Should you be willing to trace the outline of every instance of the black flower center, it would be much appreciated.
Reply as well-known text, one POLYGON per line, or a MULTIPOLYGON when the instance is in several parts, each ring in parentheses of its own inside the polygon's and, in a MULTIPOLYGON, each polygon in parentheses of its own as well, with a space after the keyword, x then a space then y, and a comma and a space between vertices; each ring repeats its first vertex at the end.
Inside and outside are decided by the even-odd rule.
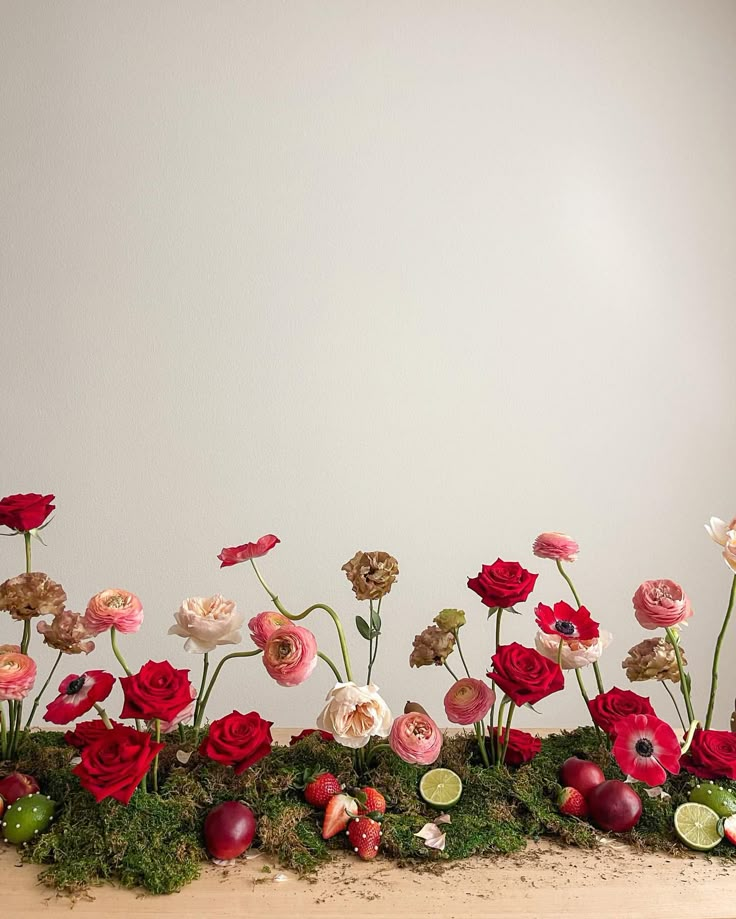
POLYGON ((651 757, 655 751, 652 742, 647 738, 642 738, 637 741, 635 748, 636 752, 639 756, 646 757, 651 757))
POLYGON ((555 631, 561 634, 569 636, 573 635, 575 632, 575 627, 573 623, 567 620, 557 620, 554 625, 555 631))
POLYGON ((81 675, 71 682, 67 687, 66 694, 70 695, 74 695, 78 693, 83 687, 85 683, 85 676, 81 675))

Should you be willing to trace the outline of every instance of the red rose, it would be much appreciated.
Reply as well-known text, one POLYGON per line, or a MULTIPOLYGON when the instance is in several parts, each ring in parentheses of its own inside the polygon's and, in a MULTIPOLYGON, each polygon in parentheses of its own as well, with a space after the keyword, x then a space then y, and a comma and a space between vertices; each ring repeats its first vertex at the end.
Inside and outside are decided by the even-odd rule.
POLYGON ((199 753, 217 762, 234 767, 235 774, 240 774, 247 768, 266 756, 270 753, 273 742, 270 729, 273 723, 263 720, 255 711, 245 715, 233 710, 232 713, 211 723, 207 735, 200 744, 199 753))
POLYGON ((55 499, 54 495, 42 495, 32 493, 28 494, 18 494, 5 497, 0 500, 0 524, 19 531, 27 531, 36 529, 44 523, 55 507, 51 502, 55 499))
POLYGON ((628 716, 638 714, 655 716, 656 714, 648 698, 642 696, 630 690, 622 690, 614 686, 611 690, 600 694, 589 701, 588 706, 593 722, 607 734, 612 737, 616 734, 615 728, 616 722, 628 716))
POLYGON ((138 674, 121 678, 125 701, 120 717, 150 721, 157 719, 167 722, 171 721, 190 704, 194 695, 188 676, 189 670, 174 669, 168 661, 160 662, 149 661, 140 670, 138 674))
POLYGON ((261 557, 265 555, 275 547, 280 541, 275 535, 269 534, 261 537, 255 542, 250 542, 237 547, 223 548, 217 557, 221 560, 221 568, 234 565, 249 560, 261 557))
POLYGON ((512 608, 516 603, 525 602, 534 587, 538 575, 530 573, 517 562, 506 562, 498 559, 491 565, 483 565, 480 573, 474 578, 468 578, 468 587, 479 595, 483 603, 490 608, 512 608))
POLYGON ((71 771, 79 777, 81 785, 92 794, 98 803, 105 798, 111 797, 127 805, 137 787, 153 761, 164 745, 153 741, 150 735, 125 726, 117 726, 110 730, 106 730, 99 738, 80 750, 81 762, 71 771))
POLYGON ((500 647, 492 657, 492 670, 486 674, 516 705, 533 704, 564 687, 564 679, 561 668, 555 662, 548 659, 534 649, 525 647, 515 642, 500 647))
POLYGON ((322 741, 326 742, 330 742, 334 740, 334 736, 330 732, 313 729, 304 729, 297 735, 292 736, 289 742, 289 746, 293 746, 300 741, 313 734, 319 733, 322 741))
MULTIPOLYGON (((108 730, 104 722, 100 719, 96 719, 90 721, 78 723, 74 729, 66 732, 64 738, 66 743, 80 750, 95 741, 100 739, 108 730)), ((111 721, 114 727, 125 727, 118 722, 111 721)))
POLYGON ((681 765, 689 772, 699 777, 707 779, 726 778, 736 782, 736 735, 728 731, 695 729, 689 752, 681 759, 681 765))
MULTIPOLYGON (((509 742, 504 762, 508 765, 521 765, 532 760, 541 750, 541 739, 525 731, 511 728, 509 732, 509 742)), ((498 733, 497 728, 493 728, 493 737, 494 743, 498 733)), ((505 737, 505 727, 501 731, 501 744, 505 737)))

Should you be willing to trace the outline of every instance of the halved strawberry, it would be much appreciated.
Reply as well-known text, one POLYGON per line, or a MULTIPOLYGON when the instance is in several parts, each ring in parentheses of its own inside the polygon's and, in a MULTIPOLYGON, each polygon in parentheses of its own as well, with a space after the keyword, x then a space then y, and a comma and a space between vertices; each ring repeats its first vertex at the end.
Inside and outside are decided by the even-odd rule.
POLYGON ((304 794, 305 800, 310 804, 316 807, 325 808, 333 796, 338 795, 342 792, 342 786, 338 779, 330 773, 324 772, 315 777, 305 785, 304 794))
POLYGON ((732 815, 722 820, 721 826, 723 831, 724 836, 731 844, 736 845, 736 815, 732 815))
POLYGON ((360 815, 371 814, 384 814, 386 811, 386 801, 383 795, 376 789, 372 787, 363 787, 356 795, 360 805, 357 813, 360 815))
POLYGON ((570 787, 565 787, 561 791, 557 801, 559 810, 561 813, 582 818, 588 816, 588 806, 585 798, 577 789, 570 787))
POLYGON ((380 843, 381 833, 380 823, 367 816, 357 816, 350 820, 347 832, 351 845, 360 858, 364 860, 372 859, 377 855, 380 843))
POLYGON ((358 803, 355 798, 345 794, 337 794, 331 798, 326 807, 322 831, 323 838, 328 839, 345 829, 352 816, 357 813, 358 803))

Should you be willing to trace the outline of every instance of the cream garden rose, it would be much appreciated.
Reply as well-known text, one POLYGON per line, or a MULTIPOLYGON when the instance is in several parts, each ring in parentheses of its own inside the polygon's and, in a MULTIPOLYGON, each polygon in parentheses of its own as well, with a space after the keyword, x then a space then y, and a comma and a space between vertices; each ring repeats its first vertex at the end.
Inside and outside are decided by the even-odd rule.
MULTIPOLYGON (((610 632, 600 628, 599 637, 583 641, 578 639, 563 640, 560 665, 563 670, 579 669, 597 662, 612 640, 612 636, 610 632)), ((539 631, 535 639, 536 649, 549 660, 557 661, 560 641, 559 636, 539 631)))
POLYGON ((234 601, 225 599, 221 594, 208 597, 193 597, 185 599, 175 615, 175 623, 169 630, 169 634, 187 638, 184 648, 188 653, 207 653, 213 651, 218 645, 237 644, 243 639, 240 630, 244 621, 244 615, 238 611, 234 601))
POLYGON ((355 749, 364 747, 372 736, 388 737, 393 719, 390 710, 378 693, 378 686, 371 683, 366 686, 360 687, 353 682, 336 684, 326 697, 326 704, 317 719, 317 728, 331 733, 336 741, 344 746, 355 749))

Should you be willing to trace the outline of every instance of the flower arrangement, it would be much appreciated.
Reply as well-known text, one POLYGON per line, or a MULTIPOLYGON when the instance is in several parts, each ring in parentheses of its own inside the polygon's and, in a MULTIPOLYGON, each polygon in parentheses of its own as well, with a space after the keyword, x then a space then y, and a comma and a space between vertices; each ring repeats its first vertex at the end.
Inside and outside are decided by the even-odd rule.
MULTIPOLYGON (((342 568, 366 614, 354 616, 355 629, 366 650, 365 680, 357 678, 343 621, 335 610, 319 601, 294 614, 268 584, 259 566, 281 541, 272 534, 219 552, 221 568, 248 565, 273 607, 249 617, 224 595, 183 598, 168 631, 202 667, 178 670, 167 661, 146 661, 134 673, 122 651, 145 623, 143 602, 130 590, 110 587, 91 596, 82 613, 68 609, 66 591, 46 574, 33 570, 32 548, 52 519, 54 495, 12 495, 0 501, 0 525, 23 540, 26 570, 0 584, 0 607, 19 631, 17 644, 0 645, 0 758, 11 775, 0 779, 0 809, 19 807, 10 788, 55 791, 58 812, 24 838, 21 823, 3 820, 3 828, 33 856, 53 865, 49 876, 58 881, 71 855, 52 843, 51 821, 74 827, 75 806, 101 809, 131 831, 164 814, 192 852, 191 877, 204 846, 220 860, 238 856, 254 841, 307 868, 342 834, 360 858, 373 858, 381 849, 405 857, 459 857, 474 851, 509 851, 541 827, 591 845, 597 830, 635 833, 652 845, 679 840, 696 848, 715 848, 736 831, 736 733, 712 728, 721 654, 736 599, 736 523, 712 518, 706 528, 733 574, 726 613, 715 643, 707 711, 695 711, 681 632, 696 615, 685 590, 667 578, 646 580, 633 592, 633 613, 641 628, 656 633, 630 648, 621 665, 631 683, 657 681, 668 692, 676 727, 659 717, 650 699, 629 689, 605 685, 599 662, 614 638, 581 601, 567 567, 579 559, 580 545, 566 534, 545 531, 532 542, 533 557, 554 563, 569 597, 532 600, 539 576, 512 560, 483 564, 466 585, 485 614, 446 607, 414 638, 408 665, 439 668, 449 676, 443 714, 459 731, 447 734, 418 702, 395 716, 373 679, 383 627, 384 603, 400 575, 397 560, 385 551, 356 552, 342 568), (208 703, 222 670, 230 662, 260 657, 266 676, 282 687, 296 688, 319 672, 330 673, 330 687, 313 724, 284 747, 274 745, 271 721, 255 711, 235 710, 221 717, 208 717, 208 703), (533 708, 566 689, 572 683, 584 700, 591 724, 571 734, 542 738, 512 726, 517 709, 533 708), (713 830, 707 846, 688 835, 693 808, 708 807, 701 799, 702 780, 713 783, 719 800, 733 800, 732 812, 695 815, 713 830), (119 675, 77 665, 58 682, 56 694, 44 699, 63 660, 84 661, 106 637, 120 668, 119 675), (328 616, 334 626, 340 658, 329 657, 305 622, 315 613, 328 616), (536 629, 531 643, 505 642, 503 624, 509 614, 526 615, 536 629), (471 674, 462 648, 471 629, 487 647, 487 672, 471 674), (44 722, 65 728, 64 736, 31 730, 35 715, 45 700, 44 722), (104 708, 118 682, 125 702, 115 719, 104 708), (48 667, 35 662, 43 646, 57 653, 48 667), (25 719, 24 707, 36 687, 39 672, 45 677, 25 719), (288 807, 290 820, 276 819, 288 807), (532 603, 533 614, 518 608, 532 603)), ((171 865, 171 883, 157 881, 158 889, 172 889, 190 877, 171 865)))

